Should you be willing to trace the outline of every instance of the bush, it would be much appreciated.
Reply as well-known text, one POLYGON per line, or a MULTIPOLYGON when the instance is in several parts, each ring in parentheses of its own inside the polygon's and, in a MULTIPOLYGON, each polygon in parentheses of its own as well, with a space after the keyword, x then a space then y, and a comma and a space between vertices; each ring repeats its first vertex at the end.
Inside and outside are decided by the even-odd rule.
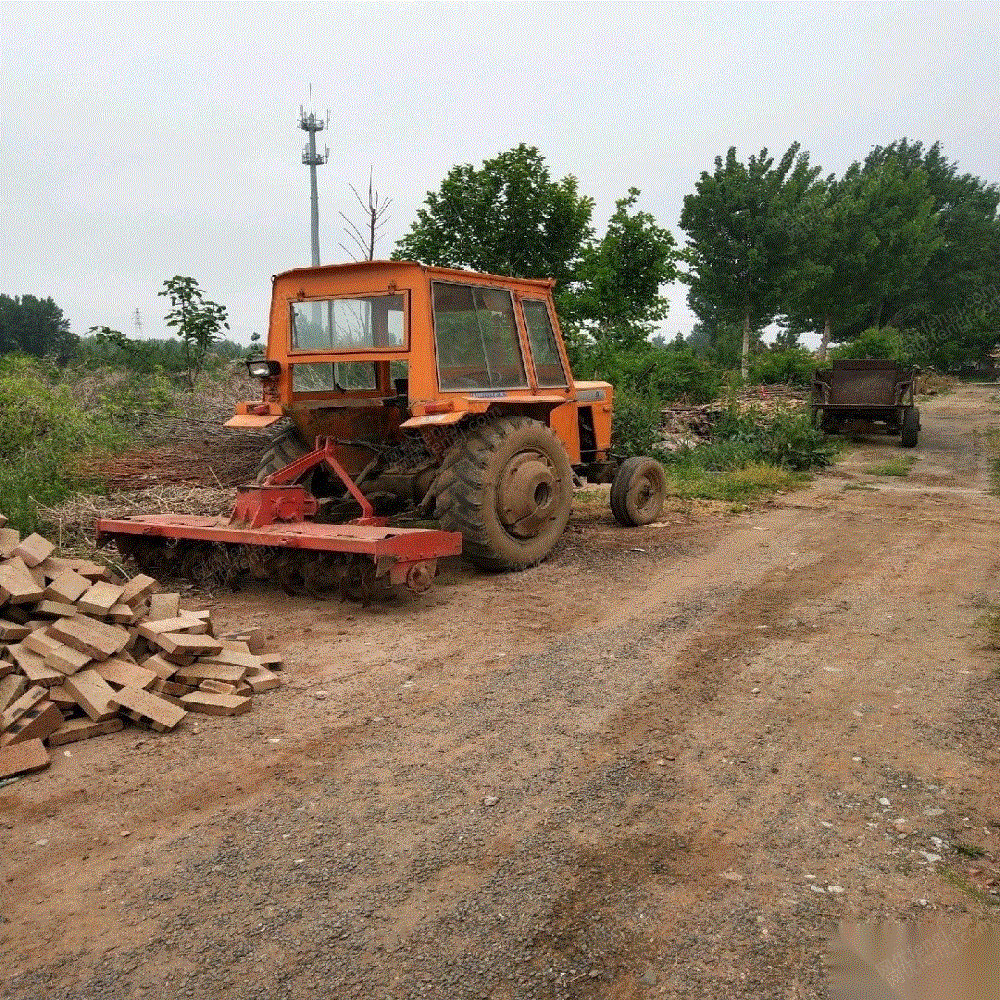
POLYGON ((754 464, 762 464, 798 471, 831 464, 840 447, 812 425, 809 411, 784 408, 765 413, 756 408, 742 411, 731 405, 714 429, 714 440, 710 443, 672 453, 663 453, 657 456, 667 464, 689 464, 712 471, 728 471, 754 464))
POLYGON ((845 359, 880 359, 891 360, 906 364, 912 363, 909 351, 905 348, 902 336, 898 330, 892 327, 868 328, 854 340, 835 347, 829 353, 830 360, 845 359))
POLYGON ((752 385, 771 385, 784 384, 802 386, 810 386, 816 366, 816 361, 811 352, 801 346, 782 350, 771 350, 752 356, 750 365, 749 380, 752 385))
POLYGON ((121 446, 126 438, 125 430, 105 407, 85 408, 73 383, 60 380, 60 373, 47 364, 22 356, 6 355, 0 359, 0 509, 22 533, 38 530, 41 525, 37 507, 59 502, 74 489, 92 480, 86 470, 87 460, 96 453, 110 451, 121 446))
POLYGON ((616 395, 628 391, 655 395, 661 403, 684 401, 695 404, 709 402, 718 398, 722 383, 722 373, 711 363, 697 356, 690 348, 672 346, 664 348, 646 343, 628 350, 616 350, 605 344, 578 345, 574 350, 573 366, 576 378, 595 378, 607 380, 615 387, 616 395))
POLYGON ((659 431, 662 423, 660 402, 656 394, 636 392, 629 388, 616 391, 613 402, 612 441, 612 453, 629 457, 639 455, 652 455, 659 438, 659 431))

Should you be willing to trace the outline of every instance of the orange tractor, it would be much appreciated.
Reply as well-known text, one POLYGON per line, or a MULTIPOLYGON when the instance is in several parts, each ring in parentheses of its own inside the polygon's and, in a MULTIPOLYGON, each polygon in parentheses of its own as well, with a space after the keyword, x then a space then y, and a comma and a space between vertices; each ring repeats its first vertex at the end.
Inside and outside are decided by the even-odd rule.
POLYGON ((549 554, 567 525, 575 482, 611 482, 611 509, 625 525, 647 524, 660 517, 666 483, 662 466, 650 458, 621 459, 611 454, 612 388, 607 382, 576 382, 572 376, 552 298, 553 281, 510 278, 399 262, 365 262, 291 270, 274 278, 266 358, 246 362, 250 375, 262 383, 262 399, 241 404, 226 426, 261 429, 289 417, 291 422, 262 458, 256 483, 241 488, 230 518, 153 515, 98 522, 98 536, 115 544, 148 572, 233 584, 243 572, 274 578, 289 591, 305 590, 319 597, 338 592, 368 597, 398 584, 420 593, 432 582, 439 558, 460 553, 487 570, 517 570, 536 564, 549 554))

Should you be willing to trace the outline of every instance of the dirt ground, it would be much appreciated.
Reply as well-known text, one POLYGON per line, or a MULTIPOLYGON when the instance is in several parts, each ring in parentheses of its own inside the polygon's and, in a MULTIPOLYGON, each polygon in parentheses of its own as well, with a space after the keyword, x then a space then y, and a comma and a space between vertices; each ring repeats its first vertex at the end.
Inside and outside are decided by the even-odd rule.
POLYGON ((1000 915, 1000 653, 987 648, 983 618, 1000 604, 1000 500, 988 493, 984 428, 1000 423, 998 388, 966 386, 924 404, 922 443, 911 453, 887 438, 855 442, 832 472, 749 513, 680 509, 649 529, 620 529, 593 496, 583 497, 555 558, 522 575, 483 575, 452 564, 425 597, 373 608, 289 598, 269 588, 213 601, 222 626, 264 625, 287 656, 286 687, 258 698, 253 713, 236 719, 188 718, 177 733, 161 736, 133 729, 57 750, 52 769, 0 788, 3 872, 0 959, 9 998, 186 997, 269 998, 801 998, 826 996, 823 952, 836 921, 942 914, 1000 915), (891 477, 868 471, 908 453, 916 459, 908 475, 891 477))

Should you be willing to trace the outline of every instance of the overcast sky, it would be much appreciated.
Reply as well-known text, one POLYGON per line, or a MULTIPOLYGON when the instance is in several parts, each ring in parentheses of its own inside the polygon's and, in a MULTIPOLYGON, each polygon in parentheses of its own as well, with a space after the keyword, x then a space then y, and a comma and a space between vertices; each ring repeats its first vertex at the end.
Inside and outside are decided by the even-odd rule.
MULTIPOLYGON (((3 224, 0 233, 0 293, 52 296, 79 334, 100 323, 133 333, 136 308, 146 336, 164 336, 162 282, 175 274, 194 276, 209 297, 228 306, 236 339, 266 330, 270 275, 310 261, 308 169, 299 161, 306 135, 296 128, 299 105, 330 112, 329 164, 319 170, 322 261, 343 262, 341 211, 360 219, 347 183, 364 184, 372 164, 378 188, 393 200, 382 257, 408 228, 423 198, 456 162, 477 162, 524 141, 541 149, 554 176, 574 173, 582 192, 595 197, 598 232, 629 185, 642 188, 642 206, 676 234, 683 197, 731 144, 744 156, 763 147, 781 153, 796 139, 826 171, 839 172, 874 146, 902 137, 941 143, 964 171, 999 181, 1000 4, 708 4, 398 3, 347 4, 2 4, 3 224)), ((675 288, 666 332, 689 331, 692 321, 681 288, 675 288)))

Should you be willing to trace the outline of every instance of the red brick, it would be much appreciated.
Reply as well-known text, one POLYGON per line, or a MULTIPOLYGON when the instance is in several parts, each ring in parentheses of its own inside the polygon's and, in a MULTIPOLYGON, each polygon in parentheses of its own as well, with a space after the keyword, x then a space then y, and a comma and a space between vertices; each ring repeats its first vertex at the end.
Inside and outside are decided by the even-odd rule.
POLYGON ((27 689, 29 684, 26 678, 18 673, 0 678, 0 713, 5 711, 7 707, 19 698, 27 689))
POLYGON ((22 714, 12 726, 8 727, 0 738, 0 746, 6 746, 36 738, 45 739, 59 728, 64 721, 61 711, 54 703, 46 699, 22 714))
POLYGON ((25 647, 24 644, 10 644, 8 649, 21 671, 31 683, 46 687, 61 683, 65 675, 58 671, 45 666, 43 658, 25 647))
POLYGON ((149 603, 149 611, 146 618, 150 621, 155 621, 169 619, 178 617, 180 596, 176 593, 155 593, 150 596, 149 603))
POLYGON ((94 670, 110 684, 115 687, 131 687, 149 690, 158 675, 153 671, 116 657, 113 657, 95 664, 94 670))
POLYGON ((42 536, 36 533, 32 533, 21 541, 14 549, 14 554, 22 559, 28 567, 33 567, 38 565, 51 555, 54 550, 55 546, 42 536))
POLYGON ((116 715, 116 709, 110 702, 115 695, 114 691, 101 676, 90 668, 65 679, 64 686, 92 721, 102 721, 116 715))
POLYGON ((14 605, 32 603, 42 599, 44 589, 37 584, 24 561, 19 556, 14 556, 0 563, 0 605, 8 601, 14 605))
POLYGON ((91 656, 65 645, 61 644, 44 656, 44 665, 67 675, 73 674, 86 667, 91 661, 91 656))
POLYGON ((49 746, 58 746, 122 730, 124 723, 120 718, 115 717, 101 722, 95 722, 89 719, 75 719, 63 723, 62 727, 48 738, 49 746))
POLYGON ((127 630, 118 626, 96 621, 88 618, 62 619, 54 623, 48 631, 50 636, 99 660, 105 659, 122 651, 128 644, 130 636, 127 630))
POLYGON ((192 665, 181 667, 175 672, 174 679, 181 683, 199 684, 203 680, 210 679, 234 684, 244 679, 247 669, 236 665, 215 663, 199 660, 192 665))
POLYGON ((32 686, 21 695, 6 708, 0 716, 0 728, 7 729, 18 721, 21 716, 47 698, 46 690, 40 686, 32 686))
POLYGON ((185 715, 185 711, 172 704, 165 699, 144 690, 132 688, 123 688, 113 695, 112 703, 123 709, 166 729, 174 728, 185 715))
POLYGON ((71 604, 79 599, 92 585, 90 581, 73 570, 66 570, 53 578, 46 588, 44 595, 47 599, 66 602, 71 604))
POLYGON ((204 691, 195 691, 181 697, 181 701, 185 708, 191 711, 203 714, 227 716, 243 714, 249 711, 251 707, 251 698, 230 694, 221 694, 204 691))
POLYGON ((0 778, 5 778, 40 770, 44 769, 51 764, 51 755, 40 739, 31 739, 0 750, 0 778))
POLYGON ((211 654, 221 652, 221 647, 213 638, 202 635, 177 632, 167 632, 155 636, 152 641, 167 654, 196 655, 211 654))
POLYGON ((78 599, 77 604, 81 611, 100 617, 107 616, 114 605, 119 602, 123 589, 122 587, 105 581, 101 581, 96 583, 83 595, 78 599))

